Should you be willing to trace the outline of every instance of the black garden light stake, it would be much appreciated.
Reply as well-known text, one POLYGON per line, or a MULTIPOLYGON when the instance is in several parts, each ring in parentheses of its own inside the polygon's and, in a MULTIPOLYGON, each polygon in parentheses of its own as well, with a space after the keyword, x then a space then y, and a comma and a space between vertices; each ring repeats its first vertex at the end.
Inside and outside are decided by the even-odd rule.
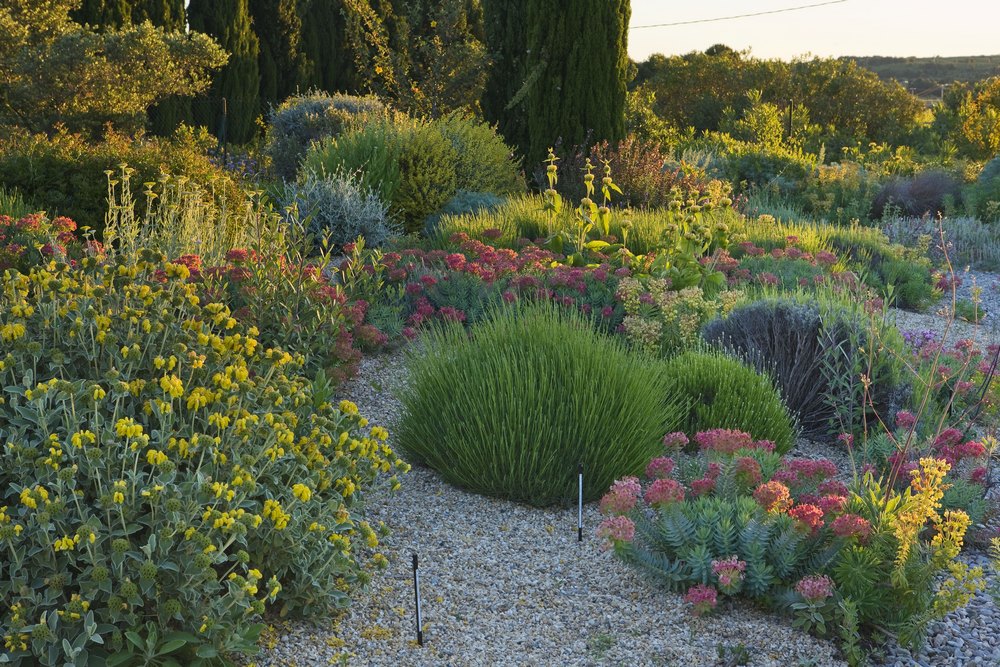
POLYGON ((414 553, 412 557, 413 576, 416 613, 416 630, 417 642, 419 646, 423 646, 420 591, 420 583, 418 569, 418 556, 414 553))
POLYGON ((582 462, 578 464, 578 542, 582 542, 583 538, 583 467, 582 462))

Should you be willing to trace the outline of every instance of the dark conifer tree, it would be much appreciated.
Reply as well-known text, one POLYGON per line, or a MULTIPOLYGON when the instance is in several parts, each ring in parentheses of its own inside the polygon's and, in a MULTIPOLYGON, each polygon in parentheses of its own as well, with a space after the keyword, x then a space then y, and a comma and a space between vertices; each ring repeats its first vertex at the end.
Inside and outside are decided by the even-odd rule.
POLYGON ((527 146, 527 126, 523 108, 515 99, 525 82, 527 75, 527 18, 528 0, 483 0, 483 18, 486 43, 492 62, 481 103, 483 113, 488 120, 498 125, 499 130, 511 145, 522 147, 527 146))
POLYGON ((258 66, 259 40, 253 31, 247 0, 191 0, 188 9, 188 22, 191 29, 212 36, 230 55, 228 63, 215 77, 208 97, 194 100, 194 122, 208 127, 219 137, 233 143, 245 143, 251 139, 255 131, 255 120, 259 113, 259 70, 258 66))
POLYGON ((582 0, 558 4, 545 0, 488 0, 485 4, 487 37, 494 63, 482 104, 487 116, 497 122, 508 141, 516 143, 531 165, 543 159, 547 147, 558 141, 567 147, 587 141, 615 140, 623 137, 627 67, 627 29, 630 12, 630 0, 582 0))
POLYGON ((130 24, 132 20, 131 15, 133 3, 128 0, 83 0, 81 6, 70 13, 73 20, 79 23, 104 28, 118 28, 130 24))
MULTIPOLYGON (((133 4, 131 15, 132 22, 137 24, 147 20, 157 26, 169 31, 179 31, 183 33, 186 29, 185 0, 136 0, 133 4)), ((150 132, 157 135, 166 136, 172 135, 180 123, 192 123, 192 101, 190 97, 172 97, 151 108, 148 113, 150 132)))
POLYGON ((298 0, 250 0, 249 5, 254 27, 260 43, 258 62, 260 77, 260 93, 261 111, 266 113, 268 109, 303 88, 308 87, 306 56, 303 51, 303 21, 298 0))

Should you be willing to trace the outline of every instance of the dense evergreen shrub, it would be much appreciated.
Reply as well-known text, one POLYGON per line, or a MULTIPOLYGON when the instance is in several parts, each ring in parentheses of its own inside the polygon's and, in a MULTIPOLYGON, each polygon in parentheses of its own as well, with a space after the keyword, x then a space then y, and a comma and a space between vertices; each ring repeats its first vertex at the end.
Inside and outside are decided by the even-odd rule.
POLYGON ((450 142, 432 125, 424 125, 406 134, 399 156, 400 184, 392 198, 391 205, 395 215, 402 222, 407 233, 418 233, 422 231, 425 219, 442 208, 455 195, 457 184, 456 165, 458 153, 450 142))
POLYGON ((936 216, 945 212, 947 203, 956 201, 960 194, 960 183, 952 176, 940 170, 928 170, 910 178, 896 178, 886 183, 876 195, 872 204, 870 215, 874 219, 881 219, 888 208, 893 209, 896 213, 911 217, 920 217, 925 215, 936 216))
POLYGON ((692 351, 680 355, 665 363, 665 372, 673 383, 671 394, 686 400, 690 407, 680 427, 683 432, 691 434, 716 428, 734 429, 748 433, 755 439, 772 441, 778 454, 791 450, 795 440, 794 420, 771 380, 738 360, 717 352, 705 353, 692 351))
POLYGON ((1000 220, 1000 157, 996 157, 986 164, 976 181, 965 189, 964 197, 968 214, 984 222, 995 222, 1000 220))
POLYGON ((900 380, 896 365, 888 355, 874 355, 870 368, 866 350, 869 340, 867 321, 848 309, 834 304, 820 306, 789 299, 766 299, 733 309, 728 317, 711 322, 702 330, 705 341, 732 352, 760 371, 771 373, 789 409, 796 414, 804 435, 821 438, 859 428, 863 414, 870 410, 869 401, 885 422, 890 423, 906 391, 900 380), (869 394, 865 398, 860 378, 862 372, 872 379, 869 394))
POLYGON ((498 310, 468 334, 459 324, 430 330, 407 358, 411 378, 401 397, 404 413, 398 428, 398 441, 410 455, 440 472, 447 481, 480 493, 514 499, 541 506, 576 499, 577 464, 582 462, 585 472, 584 500, 596 499, 617 476, 639 473, 660 447, 663 434, 676 428, 684 407, 668 397, 668 379, 646 356, 630 353, 621 343, 593 332, 590 323, 574 311, 549 304, 522 304, 498 310))
POLYGON ((433 122, 434 126, 452 145, 456 152, 456 186, 459 191, 482 192, 498 195, 511 195, 523 193, 525 183, 511 149, 497 133, 495 128, 465 113, 455 112, 433 122))
POLYGON ((400 125, 387 118, 380 118, 337 137, 329 137, 313 144, 303 160, 302 173, 357 173, 362 184, 375 190, 386 204, 391 204, 401 184, 400 159, 406 132, 400 125))
POLYGON ((131 139, 117 134, 109 134, 100 142, 91 142, 79 135, 59 131, 51 136, 13 132, 0 139, 0 184, 18 189, 23 195, 53 216, 60 215, 72 218, 78 225, 91 227, 100 235, 108 209, 108 170, 118 175, 122 162, 136 170, 133 183, 156 182, 162 171, 185 177, 203 187, 206 193, 225 198, 231 211, 240 209, 245 199, 239 183, 232 175, 213 163, 206 152, 215 145, 211 137, 184 129, 172 139, 146 138, 131 139))
POLYGON ((273 171, 279 176, 287 180, 293 179, 304 156, 312 143, 328 137, 336 137, 350 127, 353 122, 384 109, 384 105, 376 97, 362 97, 339 94, 332 95, 321 91, 314 91, 288 98, 270 113, 266 137, 266 152, 270 158, 273 171))

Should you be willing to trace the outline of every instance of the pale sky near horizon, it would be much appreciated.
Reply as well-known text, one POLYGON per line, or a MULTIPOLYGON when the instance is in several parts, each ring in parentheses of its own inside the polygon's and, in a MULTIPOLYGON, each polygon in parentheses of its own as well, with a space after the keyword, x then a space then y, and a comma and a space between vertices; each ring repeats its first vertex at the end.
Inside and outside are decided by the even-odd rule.
MULTIPOLYGON (((633 60, 642 61, 655 52, 672 55, 704 50, 720 42, 739 51, 749 48, 755 57, 788 59, 808 54, 819 56, 866 55, 901 56, 955 56, 1000 54, 1000 0, 847 0, 841 3, 776 14, 707 23, 629 30, 628 51, 633 60)), ((631 26, 707 19, 815 4, 824 0, 703 0, 699 2, 678 2, 674 0, 632 0, 631 26)))

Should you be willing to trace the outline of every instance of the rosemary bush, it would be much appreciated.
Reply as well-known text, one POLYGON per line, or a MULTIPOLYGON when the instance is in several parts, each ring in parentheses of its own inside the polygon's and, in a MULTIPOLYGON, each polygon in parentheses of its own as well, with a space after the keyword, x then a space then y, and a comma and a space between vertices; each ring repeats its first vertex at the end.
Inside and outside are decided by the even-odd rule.
POLYGON ((649 357, 630 353, 622 344, 592 331, 590 323, 577 313, 549 303, 517 305, 498 310, 468 334, 459 324, 430 329, 406 359, 411 377, 401 396, 404 412, 398 431, 399 444, 410 454, 441 473, 446 480, 479 493, 514 499, 541 506, 575 499, 577 463, 586 469, 584 499, 596 498, 618 476, 638 473, 660 445, 662 434, 678 425, 684 405, 669 397, 666 377, 649 357))

